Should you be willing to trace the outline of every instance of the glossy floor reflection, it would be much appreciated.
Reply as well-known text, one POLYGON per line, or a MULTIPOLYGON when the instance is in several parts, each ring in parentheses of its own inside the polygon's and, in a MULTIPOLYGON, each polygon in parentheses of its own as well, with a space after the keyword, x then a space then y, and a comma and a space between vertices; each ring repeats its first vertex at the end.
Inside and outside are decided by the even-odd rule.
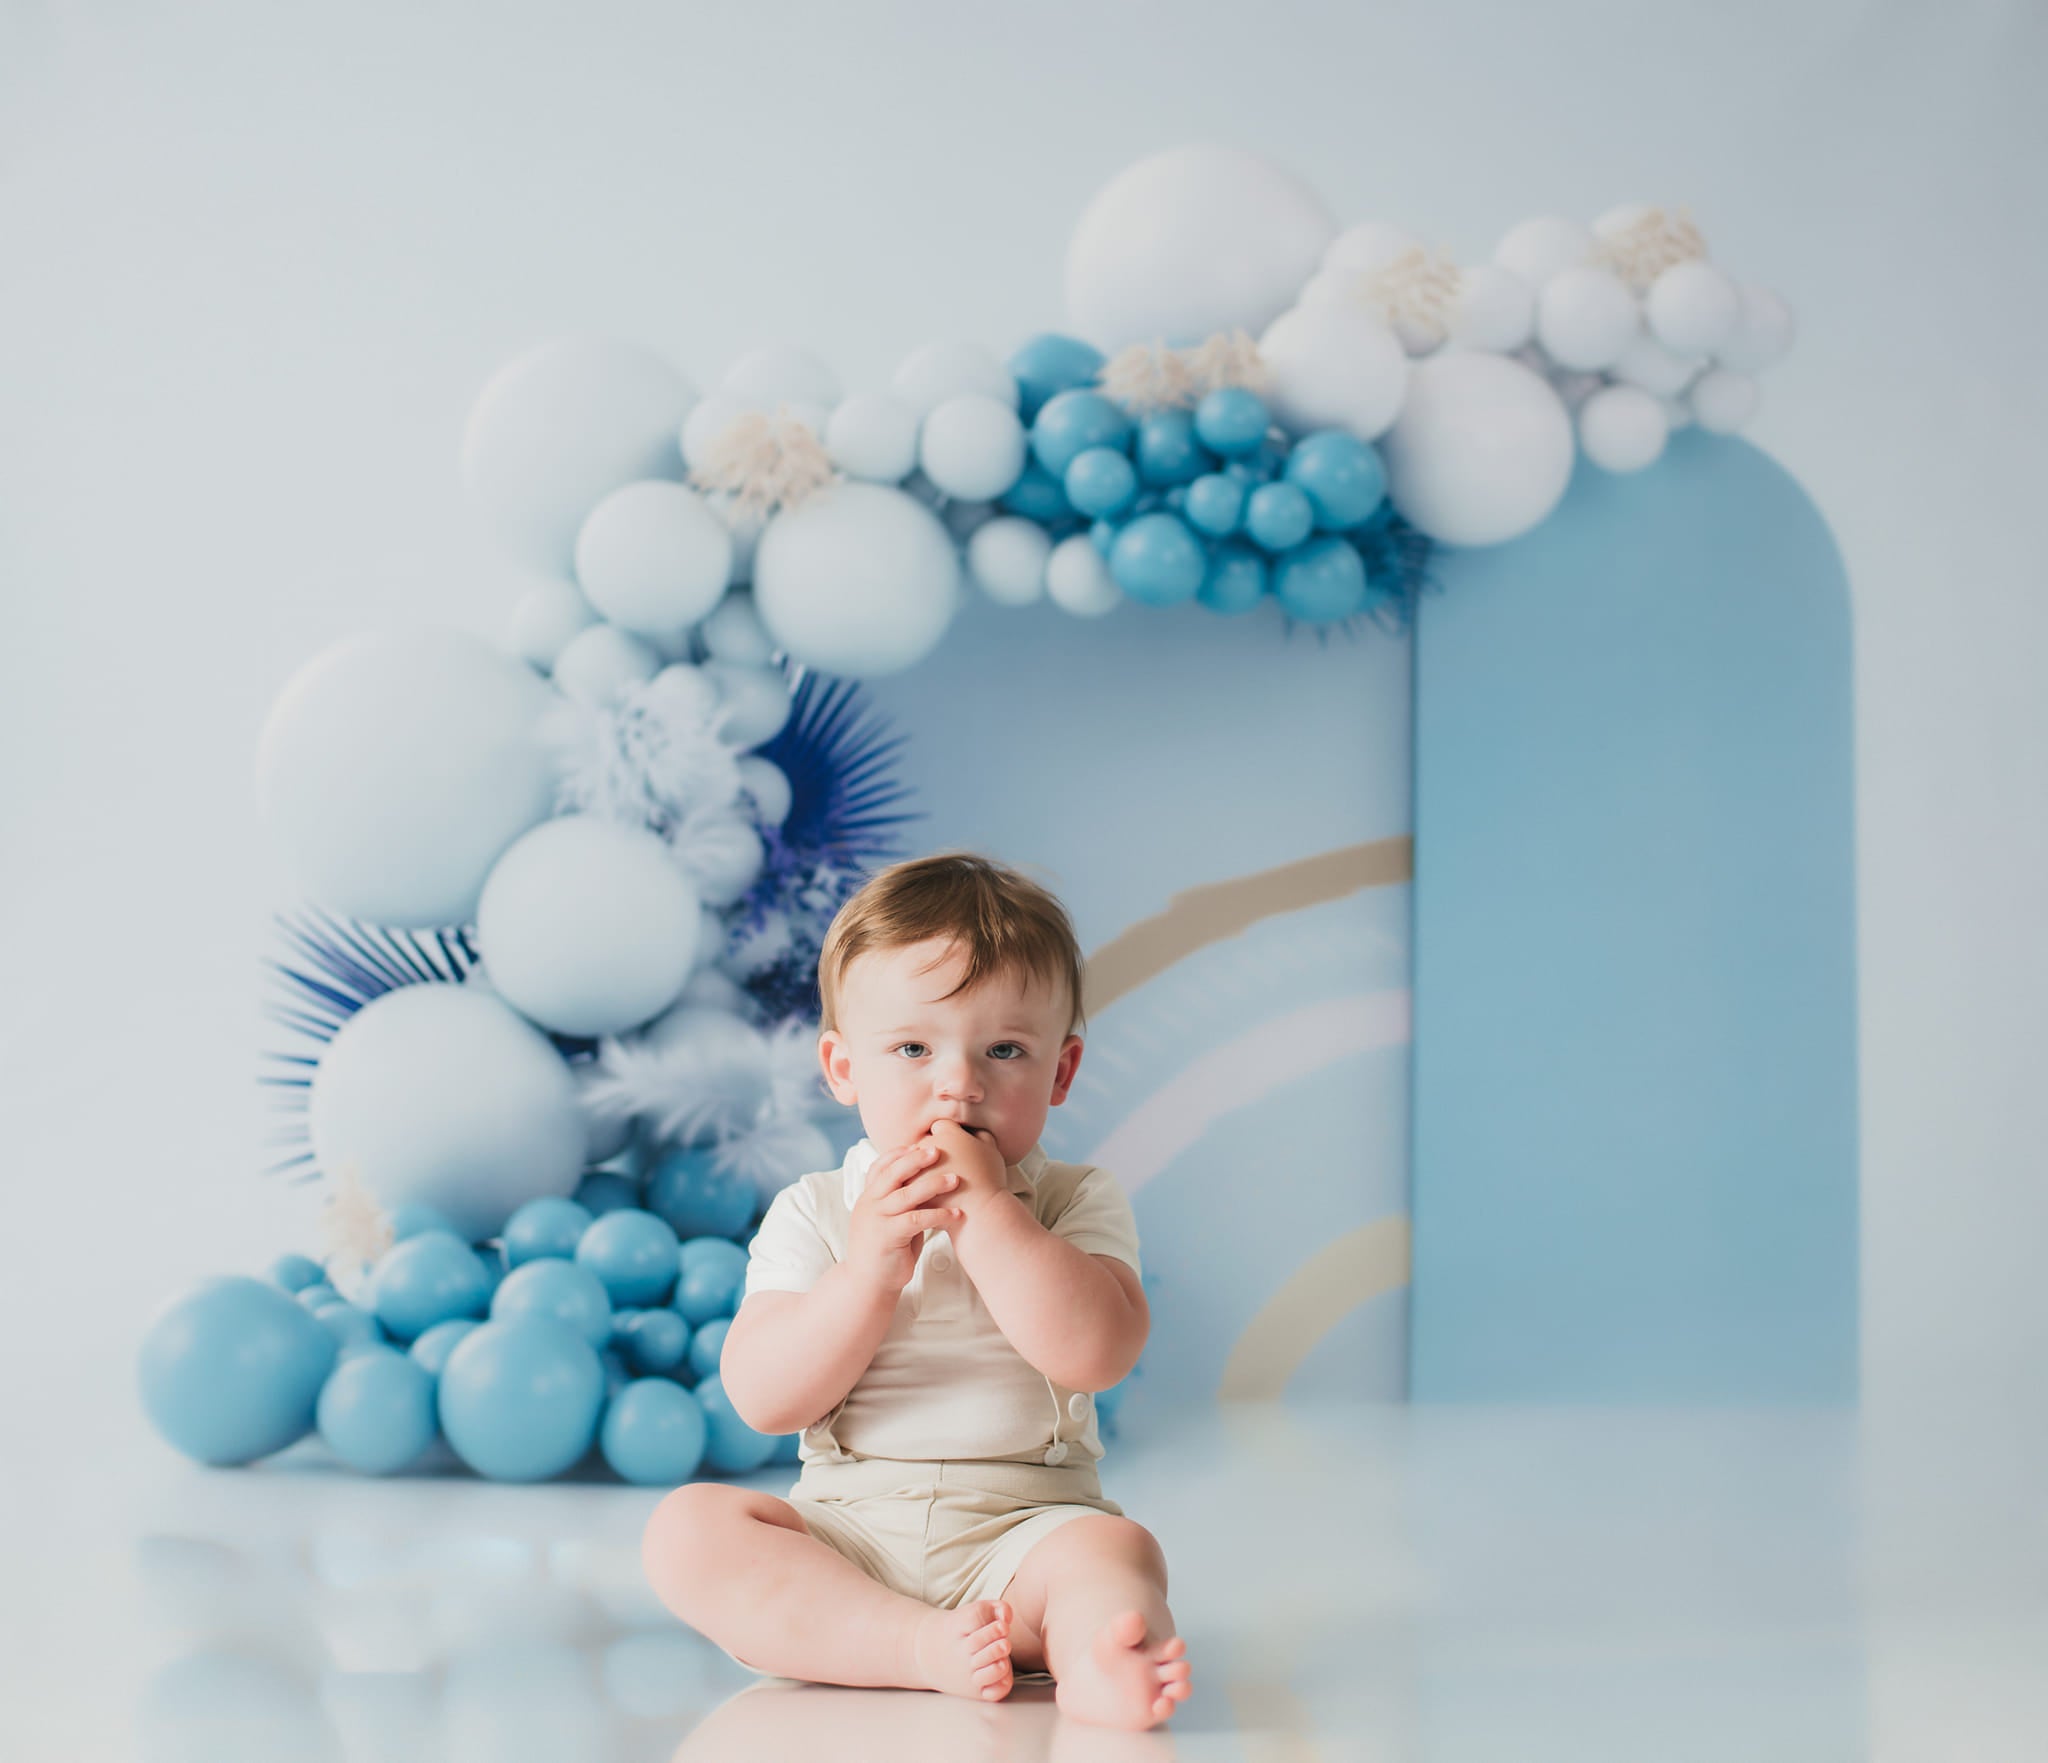
MULTIPOLYGON (((35 1459, 10 1508, 0 1756, 331 1763, 653 1763, 657 1760, 1124 1760, 1741 1763, 2048 1757, 2048 1557, 2039 1426, 1900 1425, 1892 1439, 1848 1413, 1425 1409, 1342 1406, 1233 1409, 1168 1417, 1113 1443, 1104 1485, 1165 1544, 1197 1691, 1166 1729, 1124 1736, 1065 1720, 1042 1680, 991 1706, 919 1692, 809 1686, 750 1674, 665 1616, 639 1579, 637 1536, 658 1494, 600 1482, 502 1488, 458 1474, 373 1482, 337 1471, 311 1446, 254 1471, 199 1471, 139 1431, 130 1452, 75 1465, 35 1459)), ((793 1469, 743 1479, 785 1492, 793 1469)))

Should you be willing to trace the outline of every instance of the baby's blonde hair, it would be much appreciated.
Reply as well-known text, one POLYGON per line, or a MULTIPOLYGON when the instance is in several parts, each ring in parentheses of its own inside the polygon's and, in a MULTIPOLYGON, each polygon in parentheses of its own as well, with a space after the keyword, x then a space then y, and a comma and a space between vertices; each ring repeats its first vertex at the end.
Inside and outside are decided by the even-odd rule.
POLYGON ((1070 1004, 1067 1034, 1082 1025, 1082 955, 1067 912, 1053 894, 1012 867, 967 850, 949 850, 887 866, 868 879, 837 912, 821 947, 818 977, 821 1005, 820 1030, 837 1029, 838 994, 849 966, 863 953, 944 938, 965 950, 968 969, 949 997, 970 989, 992 974, 1009 972, 1041 979, 1054 988, 1064 985, 1070 1004))

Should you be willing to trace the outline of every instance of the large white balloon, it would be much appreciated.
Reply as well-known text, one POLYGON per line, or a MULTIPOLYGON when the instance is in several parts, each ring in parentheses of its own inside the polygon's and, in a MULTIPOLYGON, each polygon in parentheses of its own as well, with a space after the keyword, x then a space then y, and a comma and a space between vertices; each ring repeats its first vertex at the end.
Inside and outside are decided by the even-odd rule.
POLYGON ((967 542, 966 557, 969 573, 991 600, 1006 606, 1024 606, 1045 597, 1047 567, 1052 548, 1050 536, 1035 522, 1021 517, 1002 516, 980 527, 967 542))
POLYGON ((485 884, 478 909, 477 942, 493 986, 506 1001, 537 1024, 568 1036, 619 1034, 649 1020, 673 1003, 694 964, 699 923, 699 896, 662 839, 648 829, 587 815, 566 815, 535 828, 505 852, 485 884))
POLYGON ((719 387, 763 408, 772 409, 778 402, 832 407, 842 395, 835 371, 816 352, 802 345, 784 343, 764 346, 745 354, 728 369, 719 387))
POLYGON ((256 775, 259 812, 303 893, 332 912, 378 924, 416 928, 468 923, 489 869, 514 840, 553 811, 555 788, 554 762, 539 727, 555 696, 527 665, 469 633, 426 626, 353 637, 322 652, 293 675, 277 698, 259 736, 256 775))
POLYGON ((564 646, 582 631, 601 621, 599 615, 576 585, 563 579, 538 582, 524 593, 514 608, 507 639, 511 649, 540 670, 551 669, 564 646))
POLYGON ((959 607, 962 595, 958 549, 942 523, 912 496, 888 486, 849 481, 826 487, 773 519, 764 534, 755 560, 754 597, 761 619, 780 648, 797 661, 826 673, 858 678, 892 674, 911 667, 935 649, 959 607))
POLYGON ((1736 284, 1725 273, 1704 260, 1693 259, 1670 266, 1657 276, 1644 300, 1648 327, 1663 346, 1680 355, 1702 355, 1720 348, 1732 334, 1742 313, 1742 300, 1736 284))
POLYGON ((976 342, 938 341, 914 349, 898 366, 890 387, 893 397, 920 417, 951 398, 974 395, 990 398, 1014 411, 1020 406, 1020 393, 1014 375, 992 352, 976 342))
POLYGON ((1515 274, 1533 290, 1539 291, 1552 277, 1587 261, 1595 242, 1592 230, 1580 221, 1558 216, 1543 216, 1524 221, 1511 229, 1498 243, 1492 261, 1515 274))
POLYGON ((1454 352, 1429 358, 1414 365, 1400 416, 1382 443, 1391 500, 1402 517, 1432 538, 1453 545, 1482 546, 1512 538, 1538 524, 1554 509, 1569 484, 1575 453, 1572 421, 1558 395, 1542 376, 1509 357, 1483 352, 1454 352))
POLYGON ((399 988, 368 1003, 344 1024, 320 1059, 310 1086, 308 1112, 312 1149, 321 1169, 334 1177, 352 1169, 386 1211, 412 1201, 431 1206, 471 1242, 495 1235, 516 1208, 538 1197, 570 1194, 583 1171, 589 1136, 572 1072, 552 1042, 491 991, 474 985, 419 984, 399 988))
POLYGON ((570 570, 578 531, 589 512, 606 494, 627 483, 646 478, 680 479, 683 468, 676 437, 697 396, 691 382, 659 356, 641 347, 599 337, 571 337, 541 346, 507 365, 490 380, 472 408, 462 443, 461 471, 467 489, 513 554, 551 574, 570 570))
POLYGON ((563 648, 554 665, 553 678, 561 693, 591 708, 600 708, 612 701, 624 687, 651 681, 663 667, 664 657, 649 640, 607 623, 599 623, 578 634, 563 648))
POLYGON ((1299 177, 1256 155, 1226 146, 1188 145, 1153 154, 1120 172, 1090 200, 1069 243, 1065 271, 1067 328, 1109 353, 1134 343, 1190 346, 1215 333, 1241 328, 1256 335, 1293 304, 1298 291, 1316 269, 1338 229, 1320 198, 1299 177))
POLYGON ((1447 318, 1448 340, 1453 346, 1507 353, 1528 344, 1533 332, 1535 307, 1534 290, 1515 273, 1494 263, 1462 267, 1447 318))
POLYGON ((641 481, 613 491, 589 514, 578 536, 575 561, 577 577, 593 606, 615 624, 651 638, 667 637, 697 622, 717 604, 727 587, 734 543, 727 526, 692 488, 673 482, 641 481))
POLYGON ((947 496, 972 501, 988 501, 1013 487, 1024 467, 1027 436, 1014 408, 981 394, 963 394, 946 399, 931 409, 924 419, 919 442, 919 462, 926 476, 947 496))
POLYGON ((853 395, 837 406, 829 417, 823 441, 833 464, 850 475, 868 481, 893 484, 901 481, 916 466, 919 434, 919 410, 900 398, 887 393, 867 392, 853 395))
POLYGON ((1642 310, 1635 294, 1613 271, 1588 264, 1561 271, 1546 282, 1537 298, 1535 337, 1557 365, 1580 371, 1595 371, 1614 365, 1642 332, 1642 310))
POLYGON ((1367 442, 1386 432, 1398 412, 1410 370, 1409 357, 1391 328, 1377 315, 1352 305, 1326 303, 1295 308, 1279 316, 1259 339, 1258 349, 1272 376, 1266 399, 1277 420, 1297 436, 1325 428, 1340 428, 1367 442))

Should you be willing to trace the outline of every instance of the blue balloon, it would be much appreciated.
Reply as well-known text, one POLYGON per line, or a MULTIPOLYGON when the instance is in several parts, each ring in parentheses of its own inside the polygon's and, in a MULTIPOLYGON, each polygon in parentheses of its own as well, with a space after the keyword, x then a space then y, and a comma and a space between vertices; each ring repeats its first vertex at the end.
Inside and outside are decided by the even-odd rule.
POLYGON ((703 1409, 692 1393, 666 1378, 647 1378, 630 1382, 612 1396, 606 1407, 600 1434, 601 1449, 606 1461, 622 1479, 639 1485, 672 1486, 691 1479, 704 1459, 710 1429, 703 1409))
POLYGON ((673 1226, 656 1213, 629 1207, 609 1213, 596 1220, 577 1243, 574 1260, 594 1273, 605 1287, 612 1306, 636 1306, 661 1303, 668 1297, 678 1273, 678 1236, 673 1226))
POLYGON ((1079 513, 1096 518, 1112 517, 1129 510, 1138 493, 1138 475, 1128 456, 1113 447, 1091 447, 1078 454, 1067 468, 1063 482, 1068 501, 1079 513))
POLYGON ((352 1347, 384 1344, 388 1338, 375 1315, 368 1309, 346 1301, 319 1308, 315 1313, 316 1320, 331 1331, 344 1355, 352 1347))
POLYGON ((1309 498, 1317 527, 1329 533, 1360 525, 1386 497, 1387 479, 1379 451, 1345 431, 1329 430, 1308 435, 1293 448, 1284 465, 1284 479, 1300 488, 1309 498))
POLYGON ((628 1365, 640 1373, 669 1373, 684 1362, 691 1340, 691 1328, 683 1316, 675 1310, 664 1307, 615 1315, 614 1340, 628 1365))
POLYGON ((310 1310, 316 1311, 330 1303, 345 1301, 332 1285, 323 1279, 297 1290, 294 1294, 296 1301, 310 1310))
POLYGON ((1126 1378, 1104 1390, 1096 1392, 1094 1399, 1098 1420, 1105 1423, 1113 1420, 1128 1390, 1130 1379, 1128 1373, 1126 1378))
POLYGON ((287 1447, 314 1428, 319 1391, 340 1353, 335 1335, 293 1297, 268 1282, 241 1275, 208 1279, 160 1312, 144 1336, 137 1359, 140 1396, 149 1420, 172 1447, 203 1464, 244 1464, 287 1447))
POLYGON ((638 1186, 631 1178, 611 1171, 597 1170, 585 1175, 570 1198, 594 1216, 618 1209, 639 1206, 641 1202, 638 1186))
POLYGON ((1092 385, 1106 361, 1101 352, 1083 340, 1056 333, 1042 333, 1031 338, 1014 352, 1006 364, 1019 386, 1021 419, 1028 425, 1048 400, 1060 392, 1092 385))
POLYGON ((1223 466, 1221 475, 1229 477, 1245 486, 1247 492, 1266 482, 1272 481, 1277 473, 1260 462, 1240 459, 1230 461, 1223 466))
POLYGON ((437 1231, 459 1236, 454 1225, 444 1213, 424 1202, 408 1201, 397 1206, 391 1214, 395 1242, 401 1242, 428 1231, 437 1231))
POLYGON ((1034 460, 1029 460, 1017 481, 997 499, 1004 510, 1048 525, 1072 514, 1061 480, 1053 476, 1034 460))
POLYGON ((1089 537, 1092 545, 1105 560, 1109 557, 1122 528, 1117 522, 1105 519, 1096 521, 1089 527, 1089 537))
POLYGON ((719 1374, 722 1348, 731 1324, 731 1318, 720 1316, 707 1321, 695 1334, 689 1345, 687 1361, 694 1378, 699 1380, 719 1374))
POLYGON ((297 1294, 326 1281, 325 1273, 320 1264, 303 1255, 290 1253, 280 1257, 272 1264, 269 1274, 270 1281, 283 1290, 297 1294))
POLYGON ((432 1376, 439 1377, 456 1344, 481 1325, 478 1321, 466 1318, 443 1321, 426 1330, 413 1341, 410 1350, 411 1357, 432 1376))
POLYGON ((1242 481, 1222 473, 1212 473, 1197 478, 1188 488, 1184 506, 1185 518, 1197 530, 1213 537, 1224 537, 1238 529, 1248 492, 1242 481))
POLYGON ((1152 605, 1170 605, 1192 598, 1201 586, 1207 565, 1203 546, 1177 515, 1161 512, 1137 517, 1116 538, 1108 559, 1110 573, 1125 593, 1135 600, 1152 605))
POLYGON ((757 1432, 740 1418, 725 1395, 721 1379, 715 1374, 702 1379, 693 1394, 706 1416, 709 1431, 703 1460, 708 1467, 719 1473, 742 1473, 763 1466, 775 1450, 776 1436, 757 1432))
POLYGON ((1031 452, 1040 465, 1056 479, 1063 480, 1070 463, 1085 449, 1100 446, 1123 448, 1129 444, 1131 425, 1122 409, 1097 391, 1070 388, 1053 396, 1036 415, 1030 430, 1031 452))
POLYGON ((1266 591, 1268 583, 1267 565, 1263 556, 1249 546, 1237 541, 1228 541, 1214 548, 1198 599, 1211 610, 1224 615, 1236 615, 1249 610, 1258 603, 1266 591))
POLYGON ((538 1317, 557 1321, 580 1335, 595 1350, 609 1342, 612 1326, 610 1301, 602 1282, 588 1269, 573 1262, 549 1258, 528 1263, 510 1272, 492 1297, 490 1314, 493 1322, 538 1317))
POLYGON ((678 1257, 681 1270, 687 1272, 705 1265, 715 1266, 726 1270, 735 1282, 743 1280, 749 1263, 749 1250, 724 1236, 705 1235, 691 1238, 682 1243, 678 1257))
POLYGON ((1314 529, 1314 512, 1307 495, 1292 483, 1277 482, 1260 486, 1252 491, 1246 507, 1244 527, 1253 541, 1272 553, 1286 551, 1304 542, 1314 529))
POLYGON ((465 1242, 446 1230, 429 1230, 396 1243, 381 1259, 372 1278, 370 1303, 379 1323, 396 1339, 409 1342, 437 1323, 456 1318, 480 1318, 486 1313, 493 1284, 483 1259, 465 1242))
POLYGON ((1198 442, 1191 413, 1182 409, 1167 409, 1147 416, 1138 425, 1134 450, 1138 475, 1148 484, 1160 486, 1186 485, 1210 469, 1215 461, 1198 442))
POLYGON ((1345 539, 1327 535, 1307 543, 1277 561, 1274 574, 1275 595, 1291 617, 1307 622, 1328 622, 1353 615, 1363 608, 1368 593, 1365 565, 1358 551, 1345 539))
POLYGON ((745 1270, 735 1272, 726 1265, 701 1261, 693 1265, 683 1263, 671 1305, 695 1329, 718 1317, 734 1314, 741 1294, 745 1270))
POLYGON ((599 1360, 604 1382, 604 1396, 607 1401, 621 1389, 634 1380, 634 1373, 620 1352, 613 1348, 607 1348, 599 1352, 599 1360))
POLYGON ((317 1422, 320 1435, 337 1457, 363 1474, 388 1474, 415 1461, 433 1440, 436 1430, 434 1377, 399 1349, 381 1345, 350 1356, 328 1376, 317 1401, 317 1422))
MULTIPOLYGON (((597 1351, 575 1329, 539 1314, 486 1322, 457 1343, 438 1380, 438 1418, 443 1432, 460 1458, 479 1473, 498 1481, 536 1481, 561 1473, 586 1455, 595 1436, 606 1382, 597 1351)), ((565 1262, 542 1262, 537 1267, 565 1267, 565 1262)))
POLYGON ((1254 393, 1238 386, 1213 390, 1201 399, 1194 412, 1194 430, 1200 442, 1212 452, 1230 459, 1251 454, 1262 448, 1271 422, 1267 405, 1254 393))
POLYGON ((777 1464, 801 1462, 801 1433, 793 1433, 786 1435, 778 1435, 776 1442, 776 1447, 770 1461, 777 1464))
POLYGON ((564 1197, 552 1196, 531 1200, 514 1211, 505 1225, 501 1238, 507 1267, 515 1268, 531 1260, 542 1258, 572 1259, 583 1232, 590 1227, 594 1215, 578 1202, 564 1197))
POLYGON ((674 1148, 663 1153, 653 1164, 648 1183, 647 1208, 667 1221, 680 1238, 707 1235, 732 1237, 753 1222, 759 1194, 753 1181, 742 1172, 723 1166, 717 1159, 716 1146, 674 1148))

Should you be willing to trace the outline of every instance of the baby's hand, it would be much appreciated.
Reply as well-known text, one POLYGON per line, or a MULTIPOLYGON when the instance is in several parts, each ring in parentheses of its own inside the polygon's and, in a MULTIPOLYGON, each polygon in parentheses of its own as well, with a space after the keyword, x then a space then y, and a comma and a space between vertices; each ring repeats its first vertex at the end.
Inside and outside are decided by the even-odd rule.
POLYGON ((847 1261, 884 1293, 900 1293, 912 1277, 927 1230, 952 1228, 964 1216, 956 1207, 925 1204, 952 1191, 959 1183, 954 1170, 931 1167, 940 1160, 938 1150, 929 1136, 879 1156, 869 1168, 864 1189, 852 1208, 847 1261))
POLYGON ((940 1153, 933 1168, 953 1173, 959 1181, 954 1200, 964 1220, 969 1219, 1006 1191, 1005 1165, 993 1135, 983 1128, 969 1128, 947 1118, 933 1122, 926 1142, 935 1145, 940 1153))

